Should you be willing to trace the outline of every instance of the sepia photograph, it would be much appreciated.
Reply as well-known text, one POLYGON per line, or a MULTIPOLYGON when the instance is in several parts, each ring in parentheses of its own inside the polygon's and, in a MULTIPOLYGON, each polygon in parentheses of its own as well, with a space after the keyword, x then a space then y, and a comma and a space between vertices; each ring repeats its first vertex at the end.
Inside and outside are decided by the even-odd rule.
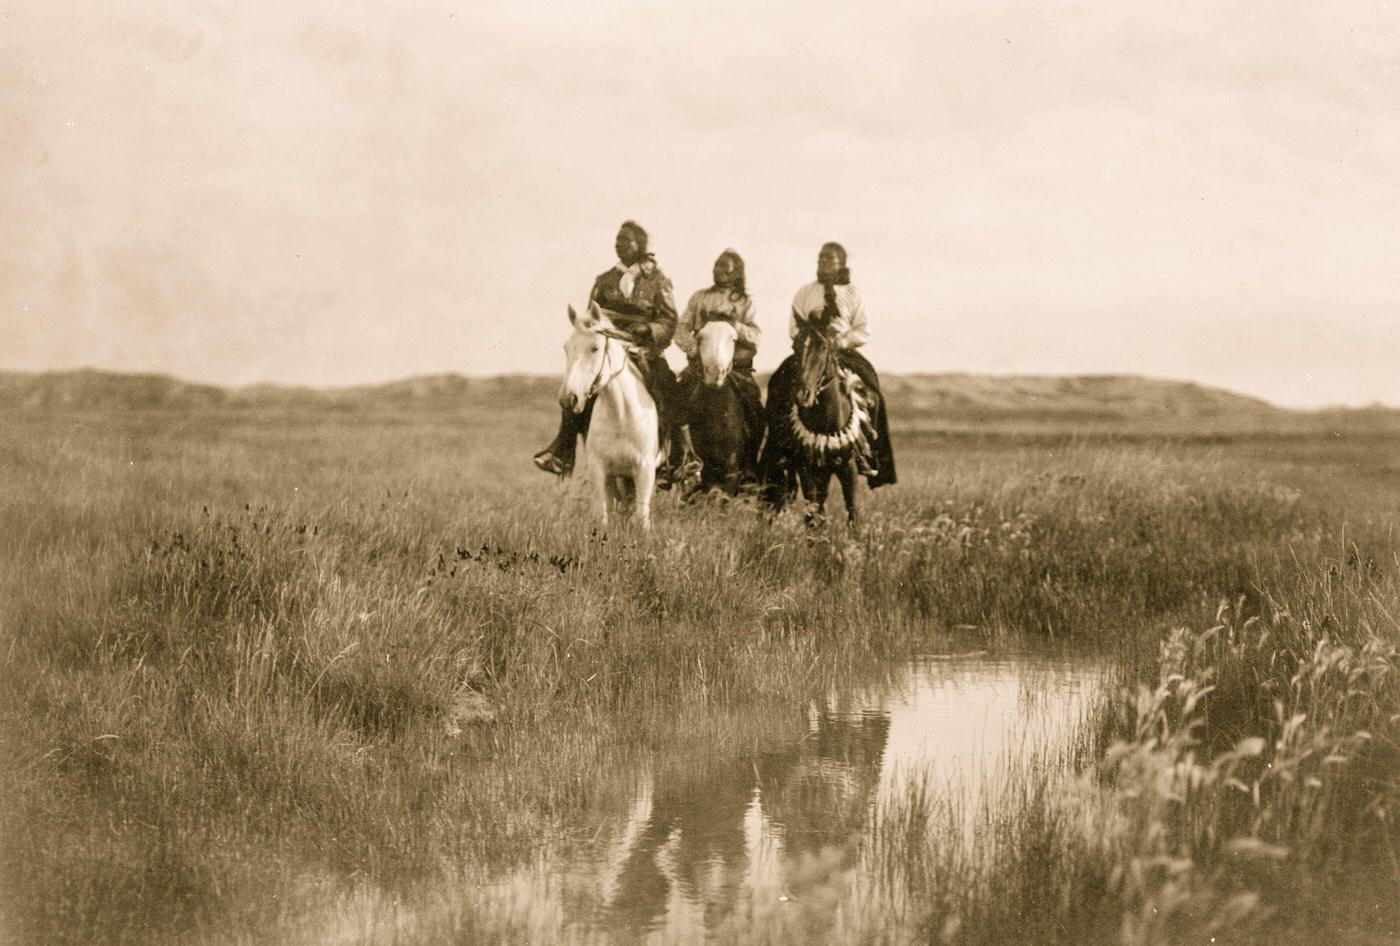
POLYGON ((1391 0, 1263 4, 1237 0, 891 0, 874 4, 660 0, 208 0, 0 1, 0 946, 406 946, 676 944, 884 946, 1375 946, 1400 943, 1400 6, 1391 0))

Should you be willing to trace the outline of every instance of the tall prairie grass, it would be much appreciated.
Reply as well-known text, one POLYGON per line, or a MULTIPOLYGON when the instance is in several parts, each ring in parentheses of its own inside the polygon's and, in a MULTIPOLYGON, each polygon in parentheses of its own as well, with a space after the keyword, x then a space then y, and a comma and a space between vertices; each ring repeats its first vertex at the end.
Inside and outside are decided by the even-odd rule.
MULTIPOLYGON (((1167 942, 1182 929, 1266 930, 1343 865, 1389 856, 1396 712, 1396 497, 1372 472, 1400 456, 1394 441, 1339 446, 1332 480, 1286 451, 1077 442, 1055 446, 908 444, 902 486, 871 497, 866 530, 809 532, 795 516, 768 523, 747 506, 658 504, 654 534, 594 527, 581 492, 521 471, 550 418, 516 405, 452 415, 249 412, 7 415, 0 430, 0 629, 5 679, 0 917, 16 942, 296 941, 324 905, 365 895, 392 898, 473 866, 523 862, 561 819, 613 811, 616 773, 717 706, 777 714, 839 678, 914 651, 949 631, 991 643, 1027 632, 1113 654, 1143 693, 1104 711, 1082 740, 1093 766, 1028 769, 1018 801, 980 814, 995 842, 975 856, 924 841, 931 814, 918 788, 872 837, 869 904, 897 896, 904 923, 841 926, 852 941, 888 936, 994 942, 1102 937, 1167 942)), ((461 905, 451 926, 347 936, 463 942, 511 929, 461 905)), ((735 939, 767 936, 759 917, 735 939)))

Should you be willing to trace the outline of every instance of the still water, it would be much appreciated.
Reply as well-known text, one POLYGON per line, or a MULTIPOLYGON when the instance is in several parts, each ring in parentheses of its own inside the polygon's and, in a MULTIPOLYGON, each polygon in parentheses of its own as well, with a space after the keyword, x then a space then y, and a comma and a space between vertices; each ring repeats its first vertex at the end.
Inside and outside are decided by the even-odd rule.
POLYGON ((861 842, 916 780, 947 810, 963 813, 941 823, 963 826, 961 838, 942 838, 941 843, 975 844, 973 816, 979 803, 1001 791, 1028 765, 1065 765, 1066 745, 1107 684, 1107 666, 1099 660, 1059 657, 973 653, 924 656, 893 668, 878 681, 838 688, 789 715, 744 722, 754 737, 708 750, 703 739, 640 764, 622 791, 627 800, 609 824, 591 826, 584 835, 564 833, 541 849, 533 865, 476 891, 508 911, 527 907, 582 940, 693 942, 750 923, 756 910, 833 914, 859 878, 861 842))

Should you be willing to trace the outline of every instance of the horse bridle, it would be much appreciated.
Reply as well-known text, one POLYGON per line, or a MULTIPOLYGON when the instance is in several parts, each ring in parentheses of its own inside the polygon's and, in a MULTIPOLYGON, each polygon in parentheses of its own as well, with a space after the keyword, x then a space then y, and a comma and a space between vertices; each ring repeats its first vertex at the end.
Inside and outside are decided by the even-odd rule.
POLYGON ((603 375, 606 368, 611 342, 615 340, 622 342, 632 341, 622 334, 599 328, 594 330, 596 334, 603 336, 605 340, 603 352, 598 371, 590 385, 584 399, 585 403, 595 397, 598 392, 618 377, 627 368, 628 360, 624 355, 618 368, 604 380, 603 375))
MULTIPOLYGON (((820 357, 826 360, 830 369, 830 376, 815 387, 813 402, 815 404, 815 397, 827 388, 840 381, 842 372, 840 364, 833 344, 815 329, 808 326, 804 331, 802 358, 799 364, 799 379, 806 375, 804 366, 807 356, 808 348, 815 340, 821 344, 824 350, 820 357)), ((827 373, 827 368, 823 367, 823 373, 827 373)))
POLYGON ((794 398, 790 408, 788 420, 791 430, 804 448, 817 453, 828 453, 849 449, 865 439, 865 429, 870 421, 869 409, 863 397, 858 394, 841 366, 835 349, 825 337, 818 337, 817 331, 809 329, 803 343, 803 361, 807 356, 806 346, 818 340, 825 349, 821 356, 827 360, 831 369, 830 377, 823 381, 816 389, 817 394, 834 384, 848 383, 847 392, 851 401, 851 416, 843 429, 834 433, 818 433, 810 430, 801 419, 799 405, 800 395, 794 398))

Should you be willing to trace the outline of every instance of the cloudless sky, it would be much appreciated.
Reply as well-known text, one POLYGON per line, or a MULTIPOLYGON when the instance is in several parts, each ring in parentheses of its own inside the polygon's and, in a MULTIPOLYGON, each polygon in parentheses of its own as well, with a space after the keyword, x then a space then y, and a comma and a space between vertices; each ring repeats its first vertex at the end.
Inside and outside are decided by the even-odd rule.
POLYGON ((613 264, 612 236, 626 217, 642 222, 683 306, 727 245, 743 253, 765 336, 758 365, 771 369, 785 352, 788 305, 826 239, 844 242, 875 333, 867 353, 884 372, 1129 373, 1202 381, 1293 405, 1400 403, 1400 10, 1395 2, 1052 2, 740 3, 291 0, 111 0, 0 0, 0 368, 39 370, 87 366, 222 382, 362 383, 432 372, 559 372, 567 302, 582 303, 594 275, 613 264))

